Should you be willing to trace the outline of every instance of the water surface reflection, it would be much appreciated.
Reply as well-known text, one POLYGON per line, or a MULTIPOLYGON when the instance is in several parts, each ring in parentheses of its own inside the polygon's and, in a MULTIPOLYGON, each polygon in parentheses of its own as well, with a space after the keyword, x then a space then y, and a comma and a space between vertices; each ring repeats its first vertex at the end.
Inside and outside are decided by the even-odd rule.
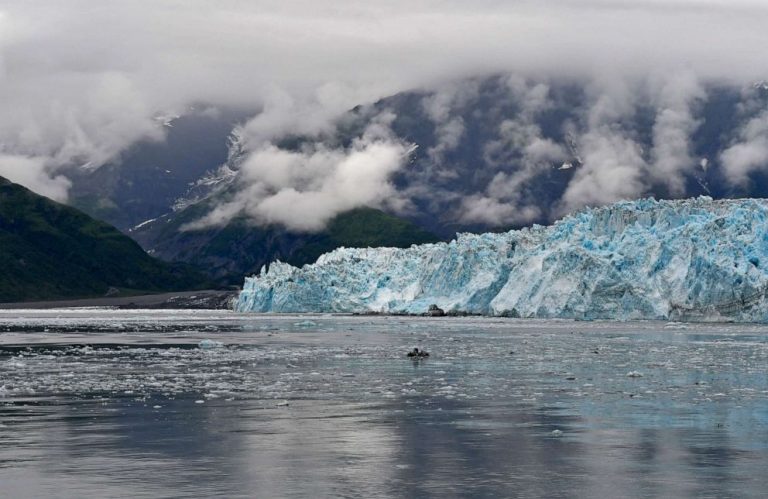
POLYGON ((706 497, 763 497, 768 485, 768 382, 763 372, 768 358, 768 330, 753 326, 716 325, 689 327, 659 323, 631 324, 336 317, 256 317, 231 314, 185 315, 98 313, 84 318, 62 311, 59 315, 6 320, 0 347, 0 482, 7 497, 706 497), (416 344, 433 352, 428 360, 413 362, 402 355, 416 344), (202 338, 223 342, 222 347, 198 348, 202 338))

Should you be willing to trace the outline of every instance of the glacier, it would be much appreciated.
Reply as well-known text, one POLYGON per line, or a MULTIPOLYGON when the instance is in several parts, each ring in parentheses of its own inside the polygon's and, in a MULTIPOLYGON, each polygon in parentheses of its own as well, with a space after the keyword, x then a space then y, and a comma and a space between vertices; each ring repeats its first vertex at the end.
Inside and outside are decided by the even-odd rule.
POLYGON ((460 234, 450 242, 398 248, 339 248, 320 257, 316 263, 297 268, 279 261, 246 280, 234 308, 242 312, 424 313, 432 303, 448 312, 532 318, 611 319, 718 320, 768 322, 768 201, 761 199, 719 200, 701 197, 692 199, 623 201, 609 206, 586 209, 547 226, 536 226, 502 233, 460 234))

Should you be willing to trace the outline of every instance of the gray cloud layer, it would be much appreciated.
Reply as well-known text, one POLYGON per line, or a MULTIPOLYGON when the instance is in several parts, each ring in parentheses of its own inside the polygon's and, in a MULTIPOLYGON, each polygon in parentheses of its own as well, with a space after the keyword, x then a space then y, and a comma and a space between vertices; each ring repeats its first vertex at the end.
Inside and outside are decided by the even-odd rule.
MULTIPOLYGON (((275 149, 274 140, 289 133, 321 135, 333 118, 353 106, 407 89, 434 87, 447 80, 501 71, 529 76, 581 78, 596 82, 589 132, 579 139, 585 165, 563 198, 563 210, 637 194, 648 171, 669 183, 670 192, 679 192, 682 172, 689 166, 686 137, 695 126, 691 111, 701 97, 701 82, 713 79, 744 83, 767 76, 768 4, 753 0, 589 0, 510 1, 398 0, 376 4, 347 0, 330 1, 144 0, 106 2, 99 0, 7 0, 0 5, 0 173, 57 199, 64 199, 69 184, 61 169, 72 165, 100 166, 140 139, 162 140, 162 130, 153 119, 158 113, 179 112, 193 102, 258 107, 264 110, 242 129, 249 153, 243 203, 256 218, 313 228, 339 209, 361 203, 381 204, 385 197, 397 198, 387 181, 390 174, 403 166, 408 145, 380 135, 374 140, 362 137, 347 150, 327 151, 320 147, 294 155, 275 149), (656 99, 660 111, 654 130, 653 164, 648 166, 631 137, 613 125, 632 100, 632 80, 659 80, 656 99), (362 161, 382 188, 365 187, 366 196, 338 194, 350 180, 343 176, 350 162, 362 161), (307 214, 287 218, 277 214, 287 206, 300 211, 302 206, 325 206, 317 221, 300 222, 307 214), (282 185, 269 184, 276 168, 288 168, 282 185), (307 181, 307 175, 320 172, 332 180, 319 184, 307 181)), ((541 140, 539 132, 523 119, 505 125, 499 140, 528 140, 524 171, 516 177, 502 176, 466 205, 466 220, 507 217, 514 188, 541 164, 541 157, 559 159, 563 152, 541 140)), ((746 174, 768 156, 765 116, 744 127, 740 141, 722 155, 725 166, 736 177, 746 174)), ((446 119, 444 108, 463 98, 466 88, 445 90, 424 106, 429 116, 440 123, 440 142, 430 153, 438 163, 463 132, 461 120, 446 119)), ((535 217, 532 211, 518 215, 522 219, 535 217)))

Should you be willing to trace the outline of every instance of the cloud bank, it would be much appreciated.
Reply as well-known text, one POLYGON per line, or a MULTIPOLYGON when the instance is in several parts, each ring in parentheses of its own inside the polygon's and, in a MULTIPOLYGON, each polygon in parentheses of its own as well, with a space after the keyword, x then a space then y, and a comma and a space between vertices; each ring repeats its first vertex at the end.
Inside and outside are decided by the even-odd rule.
MULTIPOLYGON (((67 196, 66 169, 83 166, 94 168, 119 158, 120 153, 138 140, 163 140, 163 131, 153 118, 160 113, 182 113, 191 103, 258 108, 262 111, 242 128, 246 153, 241 199, 211 214, 209 221, 218 220, 238 207, 260 220, 285 223, 296 228, 315 228, 337 210, 360 203, 403 204, 388 179, 403 167, 409 145, 380 134, 375 139, 359 137, 354 145, 330 150, 319 140, 340 114, 355 106, 413 88, 443 88, 423 109, 439 126, 439 141, 429 152, 441 174, 451 175, 443 160, 465 131, 463 122, 444 111, 472 95, 472 88, 445 88, 444 82, 503 71, 535 79, 566 77, 591 82, 594 93, 587 132, 578 138, 584 165, 562 199, 562 210, 638 195, 649 181, 664 182, 672 194, 681 192, 683 175, 692 165, 686 141, 697 125, 693 111, 703 95, 703 81, 725 81, 741 85, 766 77, 765 48, 768 44, 768 4, 755 0, 583 0, 519 1, 395 0, 380 5, 349 0, 330 1, 158 0, 107 2, 96 0, 7 0, 0 5, 0 174, 61 200, 67 196), (649 159, 630 132, 617 125, 633 103, 632 87, 637 80, 658 81, 653 94, 658 111, 653 131, 654 150, 649 159), (282 137, 299 134, 319 137, 316 145, 300 152, 283 151, 276 145, 282 137), (348 187, 359 181, 362 195, 350 195, 348 187)), ((485 190, 463 200, 459 218, 485 222, 535 219, 535 208, 515 198, 515 189, 547 161, 558 161, 565 155, 560 145, 548 143, 523 115, 505 124, 498 140, 525 143, 520 174, 500 174, 485 190)), ((745 127, 722 159, 735 183, 743 182, 747 173, 764 167, 768 152, 764 115, 745 127)))
POLYGON ((239 166, 241 188, 232 199, 218 206, 202 219, 186 226, 187 230, 222 224, 241 214, 246 215, 258 224, 280 224, 298 231, 319 231, 335 216, 362 205, 399 211, 405 203, 390 181, 390 176, 405 165, 414 147, 395 138, 390 133, 387 126, 393 116, 377 116, 361 136, 354 139, 348 148, 330 148, 322 143, 305 144, 300 151, 282 149, 266 141, 247 154, 239 166))

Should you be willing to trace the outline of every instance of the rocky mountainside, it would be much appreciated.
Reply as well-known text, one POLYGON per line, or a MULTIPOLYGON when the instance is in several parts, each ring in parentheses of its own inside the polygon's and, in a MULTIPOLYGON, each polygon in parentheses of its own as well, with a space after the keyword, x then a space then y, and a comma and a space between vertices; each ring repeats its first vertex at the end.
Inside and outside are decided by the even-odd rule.
POLYGON ((134 145, 113 162, 94 170, 81 168, 71 171, 72 186, 70 193, 70 204, 99 219, 106 221, 124 231, 147 220, 155 218, 171 212, 178 199, 184 197, 193 185, 210 172, 218 169, 228 159, 232 129, 245 118, 245 114, 231 111, 206 112, 202 110, 192 109, 187 116, 165 117, 157 123, 165 131, 165 139, 160 141, 143 141, 134 145))

